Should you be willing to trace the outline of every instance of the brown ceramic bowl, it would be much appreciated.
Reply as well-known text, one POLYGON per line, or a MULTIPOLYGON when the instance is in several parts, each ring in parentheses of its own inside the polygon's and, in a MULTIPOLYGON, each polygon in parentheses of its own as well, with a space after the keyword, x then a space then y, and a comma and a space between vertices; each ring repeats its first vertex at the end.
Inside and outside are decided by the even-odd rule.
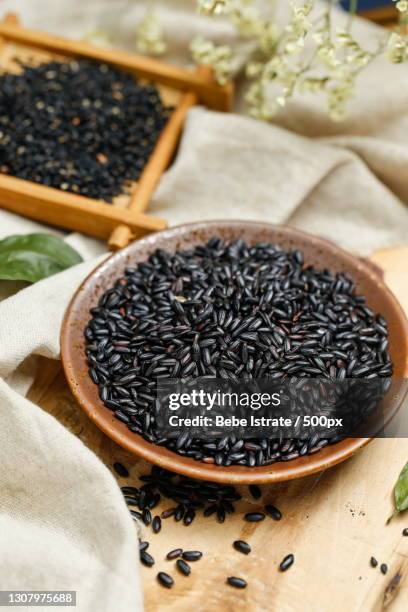
POLYGON ((236 484, 277 482, 308 475, 344 461, 369 442, 369 438, 348 439, 323 449, 315 454, 284 463, 251 468, 240 466, 225 467, 202 463, 179 455, 165 448, 151 444, 138 435, 129 431, 125 425, 113 417, 113 413, 105 407, 99 398, 97 387, 89 377, 85 354, 84 329, 89 319, 89 309, 97 304, 99 298, 123 272, 126 266, 145 260, 157 247, 172 251, 189 247, 204 242, 214 235, 230 240, 239 237, 250 243, 265 241, 275 243, 286 249, 301 249, 304 253, 306 263, 329 268, 336 272, 345 272, 352 276, 356 283, 358 292, 364 294, 370 307, 384 315, 389 324, 390 350, 394 365, 395 378, 408 377, 408 325, 405 315, 395 298, 372 267, 329 242, 325 240, 288 227, 243 221, 216 221, 184 225, 156 233, 135 242, 126 248, 112 255, 89 275, 76 292, 67 310, 62 327, 61 345, 63 366, 70 387, 79 404, 99 428, 120 445, 136 455, 170 470, 196 478, 236 484))

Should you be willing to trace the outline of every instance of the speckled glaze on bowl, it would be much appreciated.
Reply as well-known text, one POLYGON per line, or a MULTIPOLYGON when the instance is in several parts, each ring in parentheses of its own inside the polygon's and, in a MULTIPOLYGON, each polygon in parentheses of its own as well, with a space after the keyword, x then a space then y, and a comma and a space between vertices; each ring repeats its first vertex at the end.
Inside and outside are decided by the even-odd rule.
POLYGON ((399 378, 408 377, 408 323, 402 309, 377 272, 372 266, 325 240, 288 227, 245 221, 213 221, 179 226, 147 236, 109 257, 87 277, 75 294, 66 312, 62 327, 61 344, 63 366, 68 383, 79 404, 97 426, 121 446, 152 463, 191 477, 221 482, 238 484, 279 482, 308 475, 338 464, 348 458, 370 441, 370 438, 347 439, 339 443, 324 448, 316 454, 301 457, 292 461, 257 467, 233 466, 228 467, 202 463, 179 455, 163 447, 152 444, 131 431, 104 406, 98 395, 98 388, 89 377, 85 351, 84 329, 90 317, 89 310, 96 305, 100 297, 124 271, 125 267, 144 260, 157 248, 173 251, 188 248, 206 241, 215 234, 226 240, 232 240, 239 237, 251 244, 264 241, 277 244, 285 249, 299 249, 303 251, 306 264, 329 268, 335 272, 347 272, 356 282, 358 292, 366 296, 368 305, 387 319, 389 326, 390 351, 394 366, 394 376, 399 378))

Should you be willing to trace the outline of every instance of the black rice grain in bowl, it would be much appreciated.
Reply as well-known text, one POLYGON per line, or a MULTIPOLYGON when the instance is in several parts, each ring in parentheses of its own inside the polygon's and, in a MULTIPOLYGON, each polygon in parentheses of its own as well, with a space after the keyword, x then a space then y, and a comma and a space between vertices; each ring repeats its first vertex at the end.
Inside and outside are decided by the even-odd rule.
POLYGON ((180 455, 208 463, 225 466, 234 464, 252 467, 286 461, 317 452, 330 442, 314 433, 307 439, 269 438, 238 440, 233 435, 208 442, 182 433, 177 439, 161 437, 157 431, 155 413, 157 379, 162 378, 181 378, 187 380, 206 376, 224 378, 233 381, 241 379, 286 379, 290 377, 334 379, 376 377, 389 377, 392 373, 386 320, 366 306, 364 296, 356 295, 354 281, 342 273, 335 273, 306 265, 301 251, 286 251, 273 244, 261 243, 251 246, 240 240, 225 242, 216 236, 207 243, 173 253, 158 249, 147 260, 128 267, 125 272, 101 297, 85 330, 89 375, 98 386, 101 400, 133 432, 180 455))

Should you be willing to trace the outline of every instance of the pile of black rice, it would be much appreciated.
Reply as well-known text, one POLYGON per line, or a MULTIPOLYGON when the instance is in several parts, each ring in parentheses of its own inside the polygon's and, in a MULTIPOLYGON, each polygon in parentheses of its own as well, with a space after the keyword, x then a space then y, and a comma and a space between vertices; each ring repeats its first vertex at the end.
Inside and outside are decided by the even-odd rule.
POLYGON ((256 379, 286 379, 290 377, 325 377, 329 379, 388 377, 392 374, 392 365, 388 349, 387 323, 381 315, 376 315, 366 304, 365 296, 356 295, 354 282, 347 276, 305 265, 301 251, 286 251, 273 244, 261 243, 251 246, 240 240, 228 243, 215 236, 206 244, 173 253, 158 249, 145 261, 125 270, 125 274, 99 300, 85 331, 90 376, 99 389, 101 399, 129 429, 153 443, 166 446, 179 454, 204 462, 227 466, 232 464, 256 466, 285 461, 316 452, 332 441, 313 434, 307 439, 238 439, 232 435, 216 440, 195 439, 182 433, 178 439, 160 437, 156 428, 156 383, 158 378, 178 378, 189 379, 208 375, 233 380, 244 376, 256 379))
POLYGON ((138 179, 172 110, 164 105, 155 85, 138 82, 134 76, 107 65, 85 60, 74 60, 70 62, 53 61, 36 66, 23 65, 21 74, 1 74, 0 79, 0 172, 70 192, 110 202, 116 196, 126 191, 128 183, 138 179))

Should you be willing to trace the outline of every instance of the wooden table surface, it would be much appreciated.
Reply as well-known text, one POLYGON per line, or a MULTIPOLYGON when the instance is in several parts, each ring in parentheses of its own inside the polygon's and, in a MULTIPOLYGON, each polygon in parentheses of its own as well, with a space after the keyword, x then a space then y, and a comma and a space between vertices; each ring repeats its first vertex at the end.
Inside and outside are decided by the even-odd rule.
MULTIPOLYGON (((163 521, 162 531, 156 535, 144 528, 144 535, 151 542, 149 550, 157 561, 153 569, 142 567, 142 578, 147 612, 219 611, 324 612, 406 612, 408 608, 408 537, 402 537, 402 529, 408 526, 408 512, 385 524, 392 511, 392 490, 399 473, 408 459, 408 439, 379 439, 374 441, 347 462, 319 474, 282 484, 262 487, 262 498, 259 503, 250 498, 246 487, 242 488, 243 500, 236 505, 237 512, 220 525, 211 517, 206 519, 199 516, 189 528, 170 519, 163 521), (166 553, 176 547, 203 550, 204 559, 192 565, 192 573, 188 578, 178 574, 173 563, 164 560, 166 553), (243 515, 250 508, 254 510, 266 502, 272 502, 280 508, 284 515, 280 523, 269 519, 257 524, 244 522, 243 515), (167 571, 175 577, 175 585, 170 592, 156 584, 157 571, 167 571), (248 579, 248 587, 243 591, 234 589, 225 584, 225 578, 232 575, 248 579), (250 543, 252 551, 248 557, 232 549, 232 541, 242 538, 250 543), (285 573, 280 573, 277 568, 283 557, 289 553, 295 554, 295 564, 285 573), (379 569, 370 567, 371 556, 388 565, 388 572, 384 577, 379 569)), ((43 361, 28 397, 53 415, 88 446, 111 468, 114 461, 120 461, 130 469, 131 478, 119 480, 120 485, 138 483, 137 475, 147 471, 145 463, 133 457, 101 433, 88 419, 75 402, 67 386, 59 362, 43 361)), ((371 259, 384 270, 386 280, 408 313, 408 247, 379 252, 371 259)), ((159 512, 173 504, 167 500, 155 512, 159 512)))

